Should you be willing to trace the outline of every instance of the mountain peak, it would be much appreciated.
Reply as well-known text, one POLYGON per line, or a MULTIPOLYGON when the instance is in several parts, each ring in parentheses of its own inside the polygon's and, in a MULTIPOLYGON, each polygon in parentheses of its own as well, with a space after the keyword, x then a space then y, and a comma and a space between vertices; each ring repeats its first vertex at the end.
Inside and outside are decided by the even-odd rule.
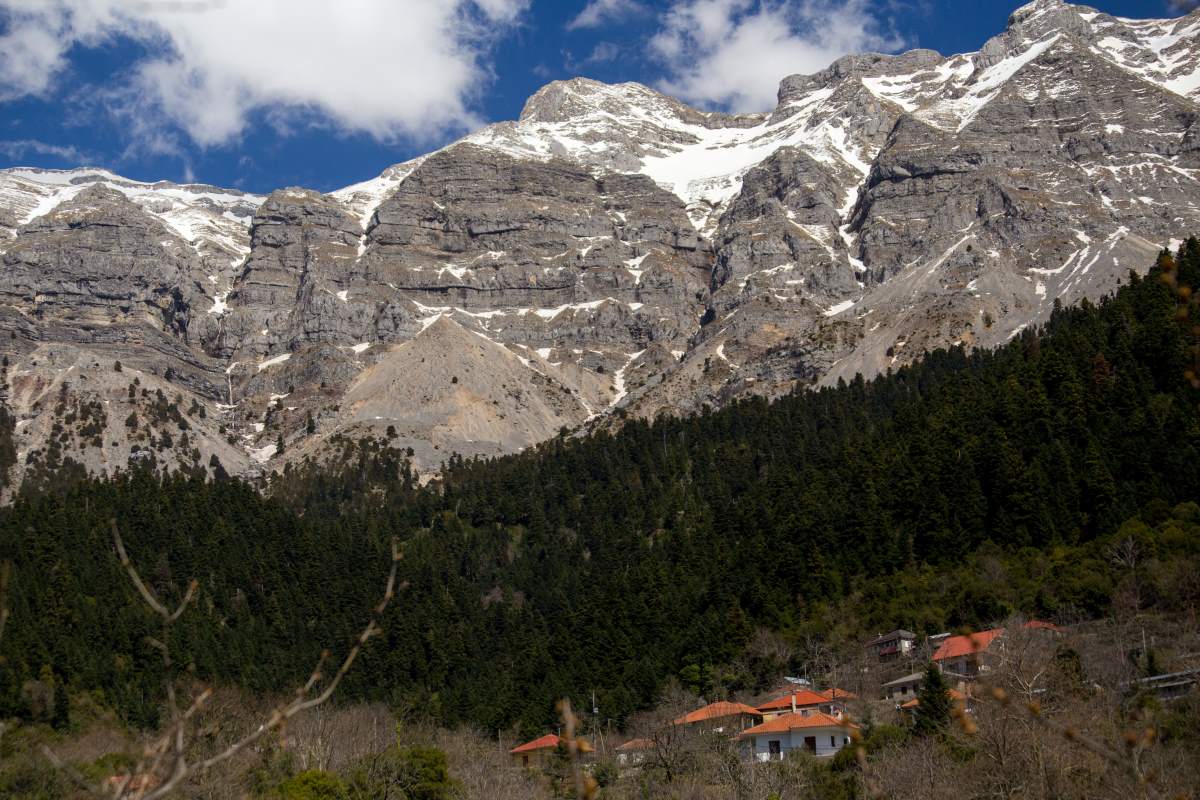
POLYGON ((1052 11, 1070 7, 1070 5, 1063 0, 1033 0, 1014 10, 1010 17, 1010 25, 1015 20, 1025 19, 1031 16, 1052 11))
POLYGON ((533 122, 554 123, 570 121, 598 110, 615 111, 622 102, 669 104, 675 101, 639 83, 608 84, 589 78, 577 77, 571 79, 554 81, 545 85, 527 100, 519 117, 520 122, 533 122))
POLYGON ((1090 35, 1091 30, 1089 19, 1100 12, 1086 6, 1073 5, 1060 0, 1035 0, 1019 8, 1012 13, 1008 21, 1008 29, 1024 35, 1032 35, 1040 37, 1052 32, 1060 32, 1090 35))
MULTIPOLYGON (((578 78, 546 84, 529 98, 519 121, 499 122, 364 182, 327 195, 286 187, 265 198, 199 186, 133 182, 97 170, 0 172, 0 330, 11 362, 30 363, 53 346, 87 349, 95 366, 120 361, 177 383, 186 405, 207 403, 208 439, 239 454, 241 472, 325 446, 328 431, 393 429, 421 467, 434 468, 450 453, 495 456, 614 415, 656 416, 896 368, 942 346, 991 347, 1048 318, 1054 306, 1102 296, 1171 241, 1200 226, 1193 123, 1200 94, 1200 18, 1133 21, 1056 0, 1039 0, 1016 9, 1009 26, 977 52, 944 57, 930 50, 846 56, 817 73, 784 78, 775 113, 739 116, 701 111, 645 85, 578 78), (289 455, 268 455, 281 434, 289 455), (132 299, 129 276, 147 276, 132 299), (320 433, 304 430, 311 411, 320 433)), ((54 408, 28 408, 18 451, 47 450, 54 408)))

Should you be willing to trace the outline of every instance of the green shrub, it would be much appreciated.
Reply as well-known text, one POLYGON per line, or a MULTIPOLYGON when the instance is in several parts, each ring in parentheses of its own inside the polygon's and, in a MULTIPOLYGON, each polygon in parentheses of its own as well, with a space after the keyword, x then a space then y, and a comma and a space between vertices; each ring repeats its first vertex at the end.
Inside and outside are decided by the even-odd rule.
POLYGON ((279 800, 344 800, 348 797, 346 786, 337 776, 321 770, 306 770, 284 781, 277 786, 270 796, 279 800))

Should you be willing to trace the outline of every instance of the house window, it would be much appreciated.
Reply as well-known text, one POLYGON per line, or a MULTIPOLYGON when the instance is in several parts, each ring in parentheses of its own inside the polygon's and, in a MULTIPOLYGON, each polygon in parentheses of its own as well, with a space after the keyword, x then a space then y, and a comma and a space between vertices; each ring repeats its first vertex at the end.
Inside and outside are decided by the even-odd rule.
POLYGON ((804 740, 804 745, 805 749, 812 753, 815 753, 817 749, 817 741, 815 736, 807 736, 804 740))
POLYGON ((781 740, 768 740, 768 752, 771 759, 776 759, 781 757, 781 740))
POLYGON ((830 744, 831 748, 835 748, 837 747, 835 738, 836 737, 831 735, 830 738, 830 744))

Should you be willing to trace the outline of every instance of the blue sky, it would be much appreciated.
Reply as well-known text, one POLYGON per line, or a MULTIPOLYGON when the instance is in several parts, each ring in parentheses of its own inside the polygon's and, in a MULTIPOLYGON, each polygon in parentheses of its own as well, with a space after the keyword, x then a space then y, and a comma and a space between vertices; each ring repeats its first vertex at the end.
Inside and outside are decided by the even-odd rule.
MULTIPOLYGON (((611 82, 633 80, 656 86, 703 107, 765 111, 779 79, 789 73, 815 71, 843 52, 927 47, 946 53, 974 50, 1003 27, 1017 0, 250 0, 0 0, 0 166, 101 166, 140 180, 192 180, 262 192, 292 184, 326 191, 375 176, 384 168, 439 146, 486 122, 516 118, 526 98, 548 81, 581 75, 611 82)), ((1172 17, 1171 0, 1097 0, 1089 4, 1117 16, 1172 17)))

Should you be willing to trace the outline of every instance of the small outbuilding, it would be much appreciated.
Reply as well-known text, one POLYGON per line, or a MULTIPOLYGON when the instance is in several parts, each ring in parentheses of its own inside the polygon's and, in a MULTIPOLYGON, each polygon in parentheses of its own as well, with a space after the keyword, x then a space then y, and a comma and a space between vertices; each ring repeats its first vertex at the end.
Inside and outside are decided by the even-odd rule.
POLYGON ((884 699, 903 701, 915 696, 924 678, 924 672, 916 672, 896 679, 883 684, 881 688, 884 699))
POLYGON ((518 746, 510 750, 510 755, 518 765, 526 768, 541 766, 549 756, 555 752, 564 741, 557 734, 547 734, 536 739, 518 746))

